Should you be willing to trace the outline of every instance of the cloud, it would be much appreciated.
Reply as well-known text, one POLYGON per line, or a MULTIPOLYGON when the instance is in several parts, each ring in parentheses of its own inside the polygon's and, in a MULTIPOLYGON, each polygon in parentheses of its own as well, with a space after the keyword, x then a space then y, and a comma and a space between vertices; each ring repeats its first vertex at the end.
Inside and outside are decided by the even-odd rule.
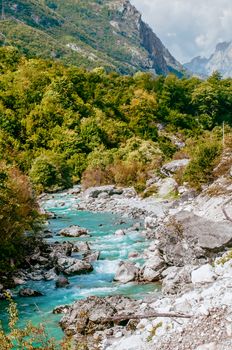
POLYGON ((143 18, 153 29, 174 56, 183 63, 198 55, 205 56, 209 56, 214 50, 218 42, 232 40, 232 0, 131 0, 131 3, 136 6, 139 11, 143 14, 143 18))

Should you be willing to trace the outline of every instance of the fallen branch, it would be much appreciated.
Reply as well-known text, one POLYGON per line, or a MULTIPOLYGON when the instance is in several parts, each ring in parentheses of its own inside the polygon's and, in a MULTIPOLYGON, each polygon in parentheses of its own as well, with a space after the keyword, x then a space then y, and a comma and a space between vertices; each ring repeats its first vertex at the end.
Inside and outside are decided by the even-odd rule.
POLYGON ((144 319, 161 317, 168 318, 184 318, 189 319, 193 317, 192 315, 188 315, 177 313, 152 313, 152 314, 134 315, 120 315, 105 319, 105 321, 121 321, 133 319, 134 320, 139 320, 144 319))

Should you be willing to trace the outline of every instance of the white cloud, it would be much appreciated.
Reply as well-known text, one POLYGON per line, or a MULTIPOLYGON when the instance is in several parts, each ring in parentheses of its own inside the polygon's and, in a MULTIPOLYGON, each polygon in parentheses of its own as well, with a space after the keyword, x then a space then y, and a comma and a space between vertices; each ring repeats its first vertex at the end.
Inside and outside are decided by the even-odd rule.
POLYGON ((143 18, 154 30, 173 55, 183 63, 194 57, 199 55, 204 56, 208 56, 213 52, 215 47, 218 42, 228 40, 232 40, 232 0, 131 0, 131 3, 135 5, 143 14, 143 18))

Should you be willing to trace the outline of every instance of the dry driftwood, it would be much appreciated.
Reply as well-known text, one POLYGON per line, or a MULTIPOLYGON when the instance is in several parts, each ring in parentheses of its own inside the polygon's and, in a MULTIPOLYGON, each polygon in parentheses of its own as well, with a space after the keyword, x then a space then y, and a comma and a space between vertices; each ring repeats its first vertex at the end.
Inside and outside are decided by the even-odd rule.
POLYGON ((164 317, 165 318, 184 318, 188 319, 194 317, 191 315, 187 315, 179 313, 149 313, 151 314, 133 315, 119 315, 109 318, 106 319, 106 321, 121 321, 133 319, 134 320, 138 320, 150 318, 164 317))

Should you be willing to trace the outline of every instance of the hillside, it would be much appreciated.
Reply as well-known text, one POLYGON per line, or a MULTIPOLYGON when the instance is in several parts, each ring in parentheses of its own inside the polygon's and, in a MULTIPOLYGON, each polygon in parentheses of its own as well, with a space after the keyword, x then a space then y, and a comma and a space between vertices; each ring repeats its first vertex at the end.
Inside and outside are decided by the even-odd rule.
POLYGON ((206 77, 210 76, 213 72, 218 71, 222 76, 224 78, 232 77, 232 42, 222 42, 217 45, 214 53, 208 58, 197 57, 192 59, 190 62, 184 65, 186 69, 190 71, 199 76, 206 77))
POLYGON ((65 1, 57 0, 10 0, 5 2, 4 11, 1 22, 1 30, 0 35, 1 45, 10 45, 18 47, 27 56, 32 56, 61 59, 65 63, 91 68, 103 66, 110 70, 116 70, 122 73, 132 73, 139 70, 144 71, 152 71, 157 74, 167 75, 171 71, 178 75, 182 74, 183 68, 169 52, 147 24, 142 21, 141 15, 133 5, 127 0, 69 0, 65 1))

